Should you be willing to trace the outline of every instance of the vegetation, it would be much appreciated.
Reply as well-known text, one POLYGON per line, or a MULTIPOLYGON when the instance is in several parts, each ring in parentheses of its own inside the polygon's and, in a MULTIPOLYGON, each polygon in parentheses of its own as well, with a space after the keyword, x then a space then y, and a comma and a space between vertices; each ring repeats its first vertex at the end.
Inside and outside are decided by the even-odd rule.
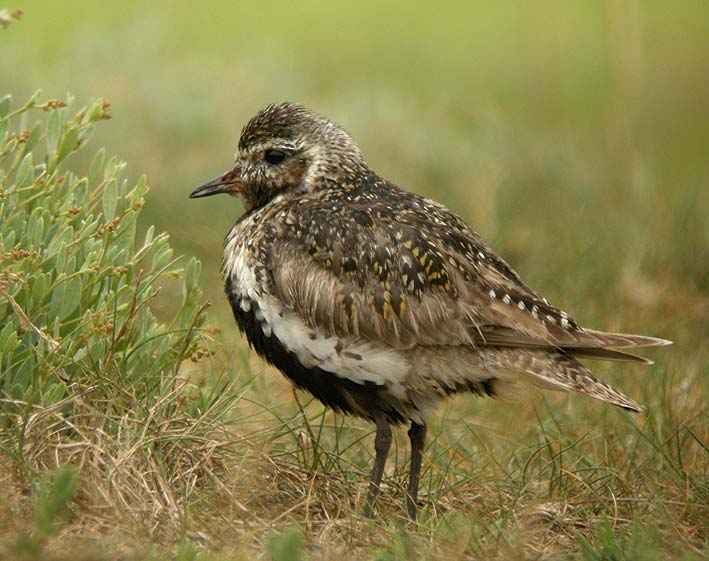
POLYGON ((220 5, 218 18, 193 6, 125 0, 119 12, 92 2, 35 2, 24 11, 0 10, 0 63, 17 71, 0 75, 0 558, 107 560, 329 559, 346 554, 353 559, 704 559, 709 545, 709 371, 707 365, 709 317, 709 122, 702 118, 709 90, 705 68, 709 47, 709 25, 701 3, 536 4, 513 9, 491 4, 458 3, 454 15, 422 3, 346 5, 307 1, 295 9, 282 2, 220 5), (235 331, 217 273, 222 237, 241 209, 232 201, 188 201, 190 188, 228 167, 239 128, 262 104, 283 99, 299 100, 349 127, 372 166, 402 185, 442 201, 462 215, 533 285, 589 326, 667 337, 676 346, 653 352, 654 366, 598 365, 597 372, 647 407, 638 417, 580 396, 533 393, 517 404, 457 397, 433 419, 422 474, 423 511, 417 529, 407 524, 402 499, 407 463, 406 435, 397 435, 375 521, 360 517, 373 450, 371 425, 328 413, 252 355, 235 331), (103 98, 78 108, 72 98, 52 99, 68 89, 82 99, 105 95, 113 101, 113 120, 103 98), (31 93, 41 84, 51 99, 31 93))
POLYGON ((183 519, 185 506, 205 478, 213 477, 221 458, 222 422, 235 397, 219 383, 197 386, 189 380, 189 365, 209 354, 199 333, 205 318, 198 282, 199 264, 193 257, 179 270, 167 237, 149 228, 140 242, 136 238, 136 220, 144 203, 145 177, 132 187, 120 177, 124 165, 115 158, 106 161, 104 149, 97 152, 84 178, 64 168, 64 161, 85 143, 95 122, 108 118, 106 102, 99 99, 72 116, 68 112, 70 101, 49 100, 40 104, 37 95, 20 108, 13 109, 9 95, 0 100, 1 171, 0 176, 0 366, 2 373, 2 463, 8 486, 17 481, 37 494, 33 530, 20 532, 19 549, 36 552, 46 537, 56 534, 54 519, 77 490, 76 504, 91 504, 89 511, 113 511, 103 522, 121 520, 138 525, 148 520, 183 519), (169 278, 182 278, 182 299, 169 322, 159 322, 148 307, 169 278), (28 115, 37 110, 50 112, 49 118, 31 125, 28 115), (51 484, 46 474, 54 472, 51 484))

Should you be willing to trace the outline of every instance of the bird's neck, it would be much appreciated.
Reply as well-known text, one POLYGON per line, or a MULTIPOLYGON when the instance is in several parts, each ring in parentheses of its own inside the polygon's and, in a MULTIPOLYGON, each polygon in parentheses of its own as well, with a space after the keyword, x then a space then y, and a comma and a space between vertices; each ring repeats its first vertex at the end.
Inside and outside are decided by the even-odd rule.
POLYGON ((335 153, 314 157, 302 180, 300 188, 302 192, 315 192, 322 186, 335 182, 342 186, 355 185, 362 177, 369 176, 372 172, 359 153, 335 153))
POLYGON ((274 189, 270 186, 255 183, 241 193, 241 197, 246 215, 263 207, 276 200, 280 200, 288 190, 282 190, 274 189))

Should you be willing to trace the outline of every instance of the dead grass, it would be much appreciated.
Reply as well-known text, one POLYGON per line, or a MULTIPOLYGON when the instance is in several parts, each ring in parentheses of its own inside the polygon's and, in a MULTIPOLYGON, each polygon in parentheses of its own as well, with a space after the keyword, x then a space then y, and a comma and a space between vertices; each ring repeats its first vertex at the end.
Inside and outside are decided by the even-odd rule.
MULTIPOLYGON (((418 529, 407 523, 403 506, 407 454, 405 434, 398 434, 375 520, 360 517, 371 458, 371 426, 326 412, 316 403, 306 403, 302 415, 285 382, 268 368, 259 374, 265 386, 258 390, 250 377, 229 390, 242 397, 230 422, 211 424, 211 432, 181 413, 178 404, 188 396, 191 382, 181 381, 165 399, 174 403, 168 417, 158 408, 140 415, 111 418, 87 391, 72 397, 74 413, 67 418, 60 407, 35 412, 24 429, 27 469, 45 474, 68 462, 78 468, 80 485, 59 534, 48 539, 41 548, 42 559, 115 559, 173 558, 228 559, 263 558, 268 541, 296 523, 306 536, 305 558, 330 559, 345 555, 352 559, 393 558, 571 559, 579 556, 580 536, 599 544, 598 529, 608 524, 614 539, 643 532, 642 548, 630 553, 660 552, 665 558, 701 559, 707 545, 707 419, 699 370, 687 372, 685 384, 664 383, 651 401, 647 416, 634 417, 583 398, 558 396, 514 405, 464 398, 453 400, 433 423, 422 476, 422 515, 418 529), (106 423, 120 423, 115 437, 107 437, 106 423)), ((32 535, 34 491, 17 465, 2 457, 3 488, 9 493, 0 510, 5 557, 17 555, 17 535, 32 535)))

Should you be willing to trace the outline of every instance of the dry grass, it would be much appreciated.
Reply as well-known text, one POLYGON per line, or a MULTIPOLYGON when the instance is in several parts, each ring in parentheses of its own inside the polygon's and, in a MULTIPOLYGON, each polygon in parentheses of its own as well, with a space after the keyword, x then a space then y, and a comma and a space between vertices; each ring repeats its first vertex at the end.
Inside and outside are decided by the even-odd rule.
MULTIPOLYGON (((67 462, 78 468, 80 485, 60 533, 43 543, 42 558, 67 559, 86 551, 86 559, 164 559, 199 553, 203 559, 261 558, 269 540, 296 523, 306 533, 305 557, 329 559, 346 554, 353 559, 414 557, 418 558, 551 559, 577 558, 581 534, 599 546, 599 529, 608 524, 615 541, 628 534, 643 537, 628 558, 701 558, 707 545, 707 416, 702 394, 676 384, 666 384, 650 403, 648 415, 636 418, 582 398, 561 396, 515 405, 464 398, 451 402, 433 424, 423 472, 422 515, 417 529, 407 522, 403 506, 407 454, 405 435, 398 434, 375 521, 360 517, 371 458, 371 426, 333 415, 312 402, 301 411, 277 372, 259 372, 262 389, 251 378, 229 391, 242 396, 229 423, 215 423, 210 430, 179 412, 192 383, 181 381, 165 399, 174 402, 169 417, 158 411, 112 419, 87 391, 72 398, 75 412, 67 419, 58 407, 34 413, 25 429, 25 447, 28 466, 37 473, 48 473, 67 462), (120 423, 115 437, 106 436, 106 423, 120 423)), ((32 491, 22 484, 25 478, 5 459, 3 488, 10 490, 2 512, 4 552, 16 552, 16 535, 33 533, 32 491)), ((700 370, 688 374, 689 387, 701 387, 700 370)))

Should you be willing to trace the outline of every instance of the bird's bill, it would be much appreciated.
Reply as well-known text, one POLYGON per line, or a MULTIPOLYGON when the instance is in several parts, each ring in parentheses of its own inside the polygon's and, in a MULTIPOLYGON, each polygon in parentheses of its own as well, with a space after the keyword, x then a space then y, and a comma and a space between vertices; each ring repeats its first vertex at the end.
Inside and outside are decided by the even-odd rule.
POLYGON ((238 175, 235 170, 231 170, 195 188, 189 195, 190 198, 200 198, 222 193, 232 193, 238 189, 240 182, 238 175))

